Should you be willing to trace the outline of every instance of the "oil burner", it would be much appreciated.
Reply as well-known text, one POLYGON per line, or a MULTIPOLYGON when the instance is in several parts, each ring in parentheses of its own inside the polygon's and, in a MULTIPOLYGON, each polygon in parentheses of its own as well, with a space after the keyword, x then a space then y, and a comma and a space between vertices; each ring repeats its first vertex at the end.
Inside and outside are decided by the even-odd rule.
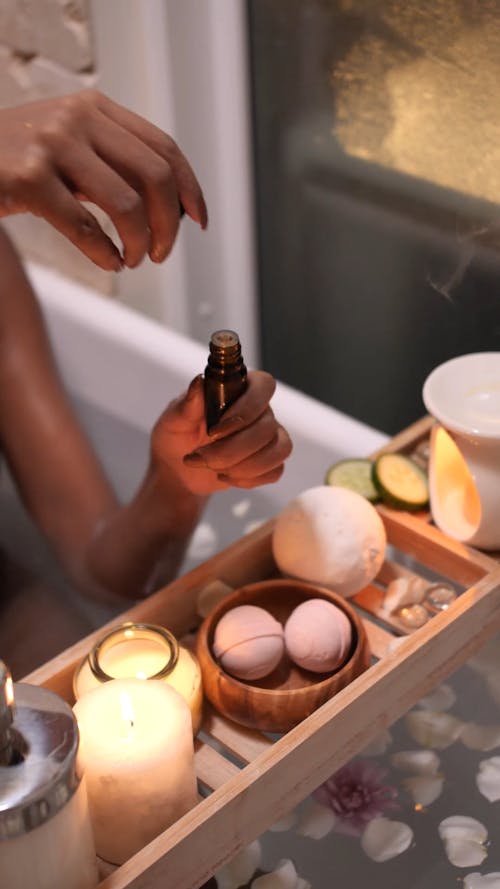
POLYGON ((437 421, 431 432, 429 474, 430 501, 433 519, 438 527, 451 537, 464 543, 488 550, 500 549, 500 352, 466 354, 452 359, 434 369, 424 382, 423 397, 426 408, 437 421))

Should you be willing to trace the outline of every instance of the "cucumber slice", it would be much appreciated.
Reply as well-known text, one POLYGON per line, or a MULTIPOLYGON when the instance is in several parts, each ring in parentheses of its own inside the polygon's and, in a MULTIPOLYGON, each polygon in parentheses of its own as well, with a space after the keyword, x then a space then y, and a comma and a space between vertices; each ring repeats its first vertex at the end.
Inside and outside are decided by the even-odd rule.
POLYGON ((374 462, 372 470, 372 479, 375 487, 384 501, 395 508, 411 511, 418 511, 423 509, 428 505, 429 493, 427 476, 424 470, 412 459, 400 454, 383 454, 374 462))
POLYGON ((372 478, 372 463, 369 459, 353 458, 340 461, 330 467, 327 472, 325 478, 325 484, 347 488, 360 494, 371 502, 376 502, 380 495, 374 485, 372 478))

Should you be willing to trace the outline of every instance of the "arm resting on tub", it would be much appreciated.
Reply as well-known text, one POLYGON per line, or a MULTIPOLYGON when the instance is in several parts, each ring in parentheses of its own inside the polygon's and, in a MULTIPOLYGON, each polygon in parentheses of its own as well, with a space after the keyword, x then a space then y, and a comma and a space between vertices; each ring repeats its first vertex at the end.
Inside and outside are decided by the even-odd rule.
POLYGON ((114 595, 135 598, 150 592, 155 584, 173 577, 208 496, 230 486, 249 488, 278 480, 291 447, 288 435, 277 422, 268 404, 274 390, 274 381, 267 373, 250 372, 248 389, 228 411, 210 438, 205 431, 202 378, 195 378, 185 393, 172 402, 158 420, 151 434, 150 459, 141 485, 130 503, 121 506, 74 415, 53 360, 42 317, 30 285, 7 237, 0 232, 0 261, 3 273, 0 296, 0 441, 23 502, 73 578, 84 591, 101 596, 114 595))

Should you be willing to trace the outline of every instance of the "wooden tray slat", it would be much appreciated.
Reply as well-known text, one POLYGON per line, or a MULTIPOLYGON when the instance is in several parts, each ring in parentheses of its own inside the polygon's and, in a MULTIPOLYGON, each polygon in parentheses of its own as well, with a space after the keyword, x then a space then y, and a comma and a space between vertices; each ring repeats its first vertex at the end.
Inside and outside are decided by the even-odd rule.
POLYGON ((250 762, 271 746, 273 742, 269 738, 257 731, 253 731, 228 720, 207 706, 208 715, 203 724, 203 729, 206 734, 217 741, 244 763, 250 762))
POLYGON ((214 790, 226 783, 227 781, 239 773, 240 769, 233 763, 219 753, 207 744, 196 740, 195 749, 195 766, 198 779, 210 790, 214 790))

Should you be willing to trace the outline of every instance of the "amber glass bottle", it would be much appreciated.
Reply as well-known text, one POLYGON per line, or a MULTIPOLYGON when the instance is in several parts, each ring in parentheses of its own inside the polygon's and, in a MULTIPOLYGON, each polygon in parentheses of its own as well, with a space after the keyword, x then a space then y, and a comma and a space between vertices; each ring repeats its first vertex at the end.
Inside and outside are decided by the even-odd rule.
POLYGON ((229 406, 234 403, 246 388, 247 380, 247 371, 242 357, 239 336, 232 330, 218 330, 212 334, 209 346, 209 354, 204 376, 204 380, 207 433, 213 429, 229 406))

